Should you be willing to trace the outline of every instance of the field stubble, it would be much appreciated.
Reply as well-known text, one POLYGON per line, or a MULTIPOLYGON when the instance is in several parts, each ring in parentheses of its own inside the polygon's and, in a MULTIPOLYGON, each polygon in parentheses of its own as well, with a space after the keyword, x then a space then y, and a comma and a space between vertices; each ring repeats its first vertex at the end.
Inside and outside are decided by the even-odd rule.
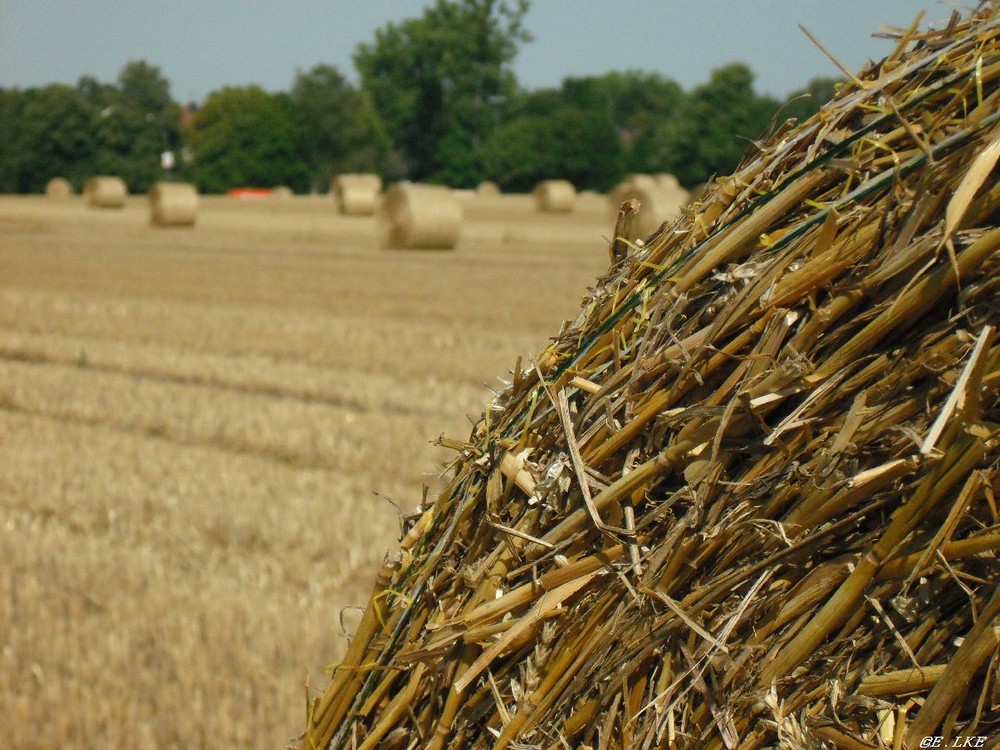
POLYGON ((0 198, 0 669, 0 723, 8 747, 279 748, 304 726, 305 681, 322 688, 325 667, 342 655, 358 604, 366 602, 374 571, 399 530, 398 514, 412 511, 448 454, 431 443, 441 434, 462 439, 490 396, 485 386, 504 376, 518 355, 532 355, 574 312, 587 286, 607 264, 606 238, 612 224, 601 196, 584 197, 572 215, 537 215, 529 196, 466 197, 463 233, 456 252, 378 251, 372 218, 337 216, 328 197, 267 202, 204 197, 195 229, 149 228, 144 199, 131 197, 122 211, 87 210, 79 199, 62 202, 10 196, 0 198))

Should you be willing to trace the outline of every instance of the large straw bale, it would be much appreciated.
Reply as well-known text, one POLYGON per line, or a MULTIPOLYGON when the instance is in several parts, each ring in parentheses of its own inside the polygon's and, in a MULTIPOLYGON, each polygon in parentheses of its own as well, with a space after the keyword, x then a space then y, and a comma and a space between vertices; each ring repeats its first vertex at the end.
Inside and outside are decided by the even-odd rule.
POLYGON ((196 188, 192 183, 159 181, 152 186, 148 194, 150 209, 150 219, 152 224, 158 226, 193 226, 196 220, 198 205, 198 193, 196 188))
POLYGON ((360 173, 362 174, 341 174, 334 179, 332 189, 338 207, 341 213, 348 215, 371 215, 375 213, 377 208, 379 195, 382 189, 382 182, 381 177, 375 174, 360 173))
POLYGON ((639 208, 632 224, 633 237, 625 238, 631 240, 645 238, 659 228, 663 223, 674 221, 680 214, 682 208, 688 203, 689 195, 672 175, 658 175, 634 174, 627 177, 610 192, 610 200, 613 209, 616 213, 623 202, 629 200, 638 200, 639 208))
POLYGON ((294 197, 294 193, 290 187, 282 185, 281 186, 277 186, 271 189, 271 197, 280 200, 286 200, 294 197))
MULTIPOLYGON (((398 552, 382 567, 364 615, 325 693, 310 704, 303 747, 550 748, 919 748, 930 738, 1000 738, 998 647, 1000 640, 1000 188, 994 176, 1000 155, 1000 8, 988 4, 940 31, 905 31, 891 57, 866 69, 813 119, 781 128, 676 221, 635 251, 612 241, 610 265, 576 318, 528 364, 516 363, 510 384, 491 402, 467 439, 444 441, 457 451, 445 489, 409 521, 398 552)), ((614 236, 627 236, 631 214, 623 209, 614 236)))
POLYGON ((63 199, 70 197, 73 193, 73 189, 71 184, 67 179, 60 177, 56 177, 49 180, 46 186, 45 195, 50 198, 63 199))
POLYGON ((462 221, 462 209, 460 201, 448 187, 437 185, 406 183, 396 183, 385 194, 379 217, 381 243, 383 248, 412 249, 453 249, 458 239, 462 221))
POLYGON ((539 182, 534 189, 533 194, 537 210, 544 212, 572 212, 575 206, 576 190, 573 184, 567 180, 552 179, 539 182))
POLYGON ((84 196, 88 206, 102 208, 123 208, 128 191, 124 180, 116 176, 94 176, 87 180, 84 187, 84 196))

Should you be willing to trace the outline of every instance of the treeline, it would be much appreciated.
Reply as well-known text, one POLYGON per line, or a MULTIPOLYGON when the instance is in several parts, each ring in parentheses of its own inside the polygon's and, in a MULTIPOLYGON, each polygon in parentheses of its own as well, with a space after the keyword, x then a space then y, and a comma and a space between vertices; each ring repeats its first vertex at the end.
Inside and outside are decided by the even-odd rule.
POLYGON ((232 186, 288 186, 298 192, 325 191, 331 178, 340 172, 374 171, 390 181, 406 178, 468 188, 488 179, 511 191, 529 191, 541 178, 568 178, 579 188, 606 190, 630 172, 671 172, 688 187, 733 170, 748 147, 768 129, 790 118, 806 119, 833 95, 835 79, 816 79, 784 101, 755 92, 753 72, 742 62, 715 70, 707 82, 688 91, 660 74, 632 71, 566 79, 559 88, 525 91, 511 70, 519 45, 530 38, 523 25, 528 0, 439 0, 421 16, 377 30, 374 41, 358 46, 353 58, 361 82, 355 86, 334 66, 321 65, 297 74, 288 92, 270 93, 258 87, 228 87, 210 94, 199 107, 178 105, 159 69, 145 61, 128 62, 113 85, 83 76, 75 87, 61 84, 25 89, 0 89, 0 192, 41 192, 52 176, 66 176, 78 189, 91 174, 119 174, 133 192, 145 192, 155 180, 168 176, 193 181, 203 193, 223 192, 232 186), (173 162, 161 160, 165 151, 175 156, 173 162))

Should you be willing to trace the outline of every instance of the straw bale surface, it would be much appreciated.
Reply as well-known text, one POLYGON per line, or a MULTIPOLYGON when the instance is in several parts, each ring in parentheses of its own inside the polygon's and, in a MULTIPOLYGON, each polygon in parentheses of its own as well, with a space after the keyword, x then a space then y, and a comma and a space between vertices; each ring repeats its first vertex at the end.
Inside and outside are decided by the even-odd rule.
POLYGON ((683 189, 680 183, 674 175, 667 173, 660 173, 654 176, 660 186, 667 190, 675 191, 683 189))
POLYGON ((294 197, 294 192, 287 186, 282 185, 272 188, 271 193, 271 197, 278 199, 289 199, 294 197))
POLYGON ((576 197, 576 190, 572 183, 567 180, 543 180, 535 187, 533 194, 537 209, 543 212, 570 212, 574 209, 576 197))
POLYGON ((610 195, 610 201, 615 212, 625 200, 638 200, 639 208, 631 227, 634 236, 630 240, 647 237, 660 227, 664 222, 672 222, 679 216, 683 207, 688 203, 690 196, 672 175, 656 175, 634 174, 629 176, 613 189, 610 195))
POLYGON ((102 208, 120 208, 124 206, 127 190, 124 180, 116 176, 96 176, 87 180, 84 189, 84 196, 88 206, 102 208))
POLYGON ((47 197, 60 199, 70 197, 73 193, 72 185, 67 179, 60 177, 54 177, 47 183, 45 193, 47 197))
POLYGON ((196 220, 198 205, 198 195, 196 187, 190 183, 160 181, 154 184, 150 190, 148 196, 150 208, 150 220, 153 225, 160 226, 193 226, 196 220))
MULTIPOLYGON (((1000 10, 988 6, 940 31, 904 31, 892 55, 864 71, 813 119, 773 134, 732 175, 713 184, 700 204, 633 253, 611 244, 613 262, 572 323, 530 364, 516 363, 509 388, 499 394, 457 452, 446 489, 409 522, 397 556, 385 563, 346 657, 310 708, 304 747, 605 748, 916 748, 926 736, 997 738, 1000 727, 997 663, 1000 634, 1000 336, 1000 188, 995 177, 1000 148, 1000 10)), ((629 238, 630 211, 622 209, 615 235, 629 238)))
POLYGON ((381 244, 385 249, 453 249, 458 240, 462 221, 462 207, 454 192, 445 186, 408 183, 396 183, 386 192, 379 217, 381 244))
POLYGON ((382 178, 375 174, 341 174, 334 179, 333 190, 336 202, 341 213, 348 215, 372 215, 376 212, 379 195, 382 189, 382 178))
POLYGON ((496 196, 501 194, 501 190, 496 182, 487 180, 480 183, 476 189, 476 194, 480 196, 496 196))

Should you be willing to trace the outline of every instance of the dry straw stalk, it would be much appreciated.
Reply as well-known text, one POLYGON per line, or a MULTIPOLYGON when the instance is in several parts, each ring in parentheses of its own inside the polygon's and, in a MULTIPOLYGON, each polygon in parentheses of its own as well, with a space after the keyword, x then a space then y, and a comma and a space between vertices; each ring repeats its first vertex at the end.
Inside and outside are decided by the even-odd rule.
POLYGON ((658 231, 637 251, 623 225, 635 216, 623 207, 610 250, 612 262, 577 316, 529 367, 515 366, 509 386, 491 403, 453 461, 448 488, 412 523, 398 556, 384 565, 364 619, 328 689, 312 702, 302 747, 350 748, 378 735, 407 746, 443 748, 612 748, 917 747, 923 735, 997 737, 1000 546, 1000 192, 995 179, 1000 143, 1000 9, 990 3, 938 31, 902 30, 893 54, 862 72, 809 122, 784 125, 747 155, 737 173, 716 182, 674 223, 658 231))

